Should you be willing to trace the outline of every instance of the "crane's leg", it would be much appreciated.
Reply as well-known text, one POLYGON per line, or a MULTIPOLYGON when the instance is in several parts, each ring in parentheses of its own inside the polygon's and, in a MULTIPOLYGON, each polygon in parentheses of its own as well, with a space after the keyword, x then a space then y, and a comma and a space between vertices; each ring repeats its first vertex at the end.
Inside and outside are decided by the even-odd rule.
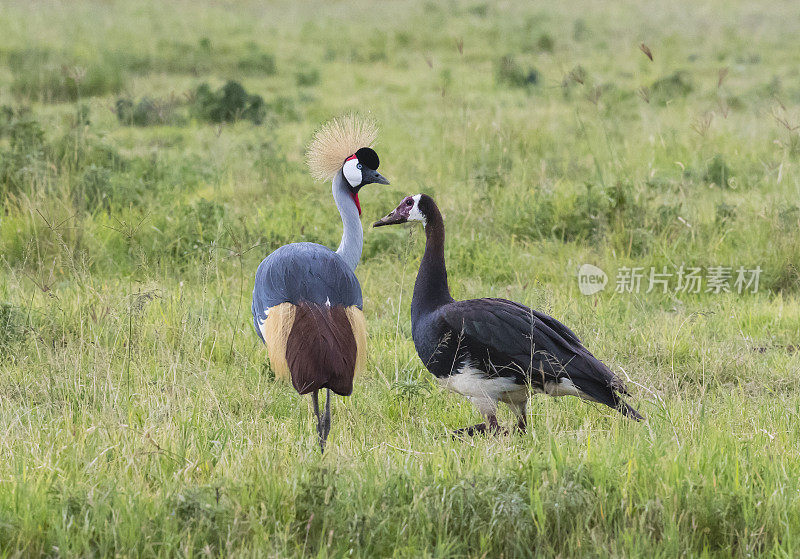
POLYGON ((323 422, 322 418, 320 414, 318 398, 318 390, 311 393, 314 410, 317 421, 317 427, 318 439, 320 446, 322 452, 324 452, 324 440, 322 434, 323 430, 322 428, 323 422))
POLYGON ((317 430, 320 448, 322 453, 324 453, 326 441, 331 427, 331 408, 330 410, 332 395, 330 389, 326 389, 326 397, 325 408, 323 414, 320 414, 318 398, 318 390, 311 393, 314 410, 317 420, 317 430))
POLYGON ((322 451, 324 452, 324 448, 331 428, 331 407, 332 393, 330 389, 326 389, 326 397, 325 410, 320 425, 320 443, 322 451))

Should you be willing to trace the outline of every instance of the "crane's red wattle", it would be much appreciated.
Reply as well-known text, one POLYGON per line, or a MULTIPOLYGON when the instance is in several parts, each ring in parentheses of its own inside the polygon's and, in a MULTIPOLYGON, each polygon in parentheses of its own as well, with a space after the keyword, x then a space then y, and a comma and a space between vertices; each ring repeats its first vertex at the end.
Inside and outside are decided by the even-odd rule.
POLYGON ((352 193, 351 191, 351 196, 357 208, 359 215, 360 217, 362 213, 359 200, 358 195, 357 193, 352 193))

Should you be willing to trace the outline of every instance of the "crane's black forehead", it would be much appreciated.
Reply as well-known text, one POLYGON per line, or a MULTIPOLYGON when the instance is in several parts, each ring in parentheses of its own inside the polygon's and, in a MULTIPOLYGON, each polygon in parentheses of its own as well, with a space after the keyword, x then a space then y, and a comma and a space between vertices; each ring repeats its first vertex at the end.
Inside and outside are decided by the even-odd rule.
POLYGON ((376 152, 372 149, 368 147, 363 147, 357 150, 355 154, 358 160, 361 164, 366 166, 371 169, 376 170, 379 166, 379 158, 376 152))

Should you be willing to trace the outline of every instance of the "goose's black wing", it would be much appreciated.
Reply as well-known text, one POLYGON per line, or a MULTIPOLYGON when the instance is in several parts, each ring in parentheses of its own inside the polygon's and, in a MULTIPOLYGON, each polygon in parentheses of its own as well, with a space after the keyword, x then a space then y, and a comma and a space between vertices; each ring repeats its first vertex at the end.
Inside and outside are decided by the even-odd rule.
POLYGON ((296 304, 303 302, 342 307, 357 306, 360 310, 363 306, 362 294, 359 282, 355 275, 338 254, 326 247, 318 244, 305 242, 291 244, 280 247, 264 259, 257 269, 253 294, 252 310, 254 323, 257 333, 261 337, 260 325, 265 320, 269 308, 285 302, 296 304))
POLYGON ((478 360, 483 371, 502 376, 512 376, 541 390, 548 391, 553 387, 569 387, 569 380, 583 396, 615 408, 636 419, 642 417, 618 396, 628 393, 622 381, 604 364, 589 352, 570 329, 552 317, 532 310, 521 304, 502 299, 477 299, 449 303, 438 310, 439 318, 446 323, 463 352, 467 352, 473 360, 478 360))

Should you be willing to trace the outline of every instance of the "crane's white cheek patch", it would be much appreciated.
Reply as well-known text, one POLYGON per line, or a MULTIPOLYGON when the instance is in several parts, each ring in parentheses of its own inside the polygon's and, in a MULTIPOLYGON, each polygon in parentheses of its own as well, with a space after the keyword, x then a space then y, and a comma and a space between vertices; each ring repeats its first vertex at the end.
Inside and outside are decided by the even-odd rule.
POLYGON ((460 369, 457 373, 445 378, 438 379, 441 386, 469 398, 480 412, 485 415, 495 413, 498 401, 518 401, 518 393, 527 393, 527 387, 518 385, 512 378, 504 377, 487 378, 484 372, 469 366, 460 369))
POLYGON ((355 187, 362 183, 362 173, 360 169, 358 169, 358 160, 354 158, 346 161, 343 167, 343 173, 350 186, 355 187))

